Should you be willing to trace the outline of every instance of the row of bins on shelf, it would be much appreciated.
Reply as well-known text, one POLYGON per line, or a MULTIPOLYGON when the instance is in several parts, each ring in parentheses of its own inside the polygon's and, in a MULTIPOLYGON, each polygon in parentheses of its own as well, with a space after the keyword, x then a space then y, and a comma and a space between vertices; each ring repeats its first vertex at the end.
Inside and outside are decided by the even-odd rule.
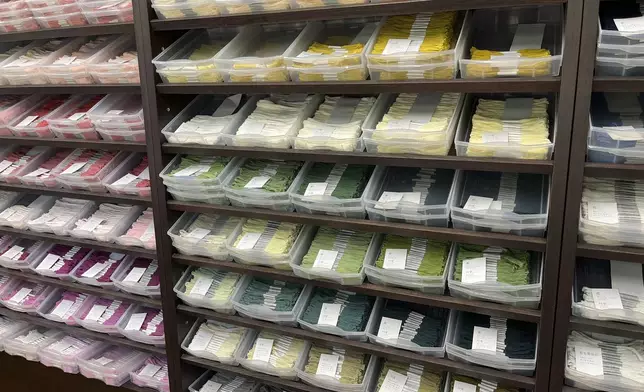
POLYGON ((557 5, 499 10, 479 10, 463 13, 452 12, 385 17, 381 20, 364 18, 334 21, 244 27, 240 30, 224 29, 197 30, 189 32, 152 60, 165 83, 267 82, 288 81, 364 80, 369 77, 373 80, 454 79, 460 70, 461 77, 470 78, 555 76, 559 74, 562 56, 563 9, 557 5), (412 24, 425 32, 411 31, 412 24))

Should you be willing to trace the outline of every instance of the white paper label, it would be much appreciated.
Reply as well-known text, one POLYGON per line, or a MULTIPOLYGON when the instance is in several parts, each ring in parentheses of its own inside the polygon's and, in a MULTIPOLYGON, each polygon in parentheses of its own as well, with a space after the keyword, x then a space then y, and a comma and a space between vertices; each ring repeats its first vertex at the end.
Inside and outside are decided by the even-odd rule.
POLYGON ((222 385, 222 384, 209 380, 202 387, 199 391, 200 392, 218 392, 222 385))
POLYGON ((264 362, 268 362, 270 359, 274 342, 274 340, 272 339, 261 338, 257 338, 254 349, 252 361, 253 360, 264 362))
POLYGON ((341 304, 325 303, 322 306, 318 321, 318 325, 336 326, 338 321, 339 316, 341 311, 341 304))
POLYGON ((463 208, 464 210, 475 211, 484 211, 489 209, 491 205, 494 200, 492 198, 482 197, 471 195, 466 203, 463 208))
POLYGON ((36 270, 50 270, 52 267, 60 258, 59 256, 52 254, 47 254, 47 255, 37 267, 36 270))
POLYGON ((179 177, 190 176, 196 173, 201 172, 207 171, 210 167, 209 165, 192 165, 188 167, 181 170, 177 172, 172 175, 174 177, 179 177))
POLYGON ((618 289, 592 289, 591 291, 593 299, 595 304, 595 308, 600 310, 613 309, 623 309, 621 298, 618 289))
POLYGON ((207 330, 198 330, 190 343, 188 349, 196 351, 202 351, 206 349, 210 343, 214 335, 213 333, 207 330))
POLYGON ((210 233, 210 230, 200 228, 196 228, 198 229, 195 229, 189 233, 187 235, 188 238, 192 238, 200 240, 210 233))
POLYGON ((81 275, 81 277, 86 278, 93 278, 103 270, 107 265, 106 263, 96 263, 81 275))
POLYGON ((142 267, 134 267, 123 280, 124 283, 138 283, 144 274, 147 269, 142 267))
POLYGON ((69 120, 75 121, 79 120, 85 116, 86 114, 86 112, 78 112, 80 113, 76 113, 68 117, 69 120))
POLYGON ((39 117, 37 116, 26 116, 21 122, 17 124, 17 127, 25 127, 29 125, 35 120, 39 117))
POLYGON ((462 283, 477 283, 486 281, 486 273, 487 265, 485 256, 479 258, 469 259, 463 260, 462 273, 462 283))
POLYGON ((383 267, 385 269, 400 270, 404 270, 406 266, 407 254, 407 249, 386 249, 384 258, 383 267))
POLYGON ((107 114, 114 115, 118 115, 122 113, 124 111, 122 110, 111 110, 107 112, 107 114))
POLYGON ((642 264, 638 263, 627 262, 612 260, 611 263, 611 286, 619 288, 620 293, 632 295, 640 297, 644 297, 644 281, 642 269, 642 264))
POLYGON ((627 18, 617 18, 613 20, 618 31, 627 32, 639 32, 644 30, 644 15, 639 17, 627 18))
POLYGON ((335 263, 335 261, 338 255, 338 251, 320 249, 318 253, 313 265, 313 268, 327 269, 328 270, 332 269, 335 263))
POLYGON ((17 256, 23 252, 24 248, 16 245, 14 245, 4 253, 3 252, 2 257, 5 257, 14 260, 16 256, 17 256))
POLYGON ((162 367, 158 365, 150 364, 146 364, 144 368, 139 372, 139 375, 145 377, 154 377, 154 376, 162 367))
POLYGON ((406 53, 408 49, 412 42, 412 40, 408 39, 389 39, 382 53, 384 55, 399 53, 406 53))
POLYGON ((270 176, 256 176, 251 179, 244 187, 244 188, 251 189, 257 189, 261 188, 270 180, 270 176))
POLYGON ((32 289, 28 288, 21 288, 20 290, 13 295, 9 301, 15 303, 19 303, 21 302, 31 293, 32 289))
POLYGON ((473 335, 472 350, 480 350, 496 352, 497 344, 497 330, 493 328, 486 328, 475 326, 474 328, 473 335))
POLYGON ((402 202, 415 204, 420 206, 421 202, 421 192, 404 192, 403 195, 402 202))
POLYGON ((137 176, 135 176, 131 174, 127 174, 121 178, 113 183, 111 184, 114 186, 123 186, 129 184, 133 181, 137 179, 137 176))
POLYGON ((388 370, 387 374, 378 392, 402 392, 404 388, 407 381, 407 375, 404 375, 391 370, 388 370))
POLYGON ((25 175, 25 177, 37 177, 43 174, 49 173, 50 170, 40 168, 36 170, 25 175))
POLYGON ((143 324, 146 317, 146 313, 134 313, 130 318, 125 328, 126 331, 139 331, 141 328, 143 324))
POLYGON ((587 215, 589 220, 602 223, 611 224, 617 224, 619 221, 618 216, 619 216, 617 204, 616 202, 587 202, 587 215))
POLYGON ((398 339, 400 331, 402 324, 402 320, 385 317, 382 317, 377 335, 379 337, 385 339, 398 339))
POLYGON ((451 392, 477 392, 477 385, 470 384, 455 380, 454 383, 453 391, 451 392))
POLYGON ((86 165, 87 162, 79 162, 71 165, 60 174, 72 174, 76 172, 86 165))
POLYGON ((4 160, 0 162, 0 173, 1 173, 5 170, 12 165, 13 162, 6 160, 4 160))
POLYGON ((189 295, 196 295, 205 296, 208 292, 213 283, 213 279, 209 278, 200 277, 194 285, 189 295))
POLYGON ((107 306, 101 305, 94 305, 90 310, 86 316, 85 319, 87 321, 92 321, 97 322, 100 318, 104 313, 107 308, 107 306))
POLYGON ((591 347, 579 344, 575 344, 575 356, 576 370, 583 373, 593 376, 601 376, 604 374, 603 369, 602 349, 598 347, 591 347))
POLYGON ((74 304, 74 302, 69 300, 62 300, 50 314, 56 317, 63 318, 65 315, 74 304))
POLYGON ((90 231, 90 232, 95 230, 104 220, 103 218, 94 217, 90 217, 79 229, 81 230, 90 231))
POLYGON ((404 119, 400 120, 390 120, 387 124, 387 129, 390 130, 407 130, 411 129, 411 126, 412 120, 407 120, 404 119))
POLYGON ((328 185, 328 183, 324 182, 320 183, 309 183, 305 191, 304 196, 322 196, 324 195, 328 185))
POLYGON ((339 356, 334 354, 321 354, 316 372, 316 375, 326 376, 330 377, 335 378, 338 364, 339 360, 339 356))
POLYGON ((493 133, 487 132, 482 134, 483 143, 509 143, 509 133, 507 132, 499 132, 493 133))
POLYGON ((374 207, 378 209, 396 209, 397 205, 403 198, 405 194, 398 192, 394 192, 384 191, 378 201, 374 207))
POLYGON ((246 233, 241 239, 236 247, 237 249, 244 250, 248 250, 253 249, 256 244, 260 238, 261 237, 261 233, 246 233))

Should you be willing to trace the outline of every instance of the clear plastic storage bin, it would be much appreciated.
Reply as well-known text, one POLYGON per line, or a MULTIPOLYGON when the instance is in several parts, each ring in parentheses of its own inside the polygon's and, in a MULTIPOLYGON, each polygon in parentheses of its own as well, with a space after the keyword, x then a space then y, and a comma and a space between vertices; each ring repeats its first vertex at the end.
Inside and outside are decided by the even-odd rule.
POLYGON ((87 338, 79 338, 68 335, 63 335, 60 339, 41 349, 38 352, 40 362, 45 366, 58 368, 66 373, 77 374, 80 372, 78 361, 84 359, 88 359, 100 351, 104 344, 101 341, 87 338))
MULTIPOLYGON (((194 221, 198 218, 200 214, 196 213, 185 212, 173 225, 169 230, 167 234, 171 237, 173 246, 182 254, 193 256, 199 256, 208 257, 216 260, 225 261, 229 261, 232 259, 225 245, 235 232, 232 232, 220 242, 209 242, 203 238, 197 238, 200 236, 191 237, 189 232, 182 236, 194 221)), ((231 217, 225 217, 232 223, 241 221, 237 218, 231 217)), ((223 235, 219 231, 216 235, 223 235)), ((227 223, 221 226, 224 228, 227 223)))
POLYGON ((605 44, 599 43, 597 46, 597 51, 596 53, 597 57, 615 59, 635 59, 644 57, 644 46, 641 42, 635 45, 623 45, 605 44))
MULTIPOLYGON (((412 51, 384 54, 372 54, 378 36, 388 17, 382 19, 372 41, 368 46, 366 50, 369 72, 372 80, 437 80, 454 79, 458 72, 458 61, 466 55, 467 48, 467 39, 470 33, 470 24, 471 16, 470 12, 458 13, 453 29, 453 39, 449 50, 422 53, 412 51)), ((406 40, 411 47, 413 39, 406 40)))
POLYGON ((303 287, 301 292, 296 302, 291 311, 276 311, 271 309, 264 305, 245 305, 240 302, 248 286, 254 278, 251 276, 245 276, 239 284, 239 288, 237 289, 235 294, 232 298, 233 308, 241 315, 250 318, 272 322, 280 325, 293 326, 297 326, 296 319, 306 303, 307 303, 313 287, 309 285, 303 287))
MULTIPOLYGON (((233 375, 225 372, 220 372, 206 371, 188 387, 188 392, 200 392, 202 388, 204 388, 208 382, 214 376, 220 374, 224 376, 233 375)), ((253 381, 254 385, 247 391, 252 392, 258 392, 263 385, 259 382, 253 381)), ((230 383, 235 383, 237 376, 233 376, 233 381, 230 383)), ((249 378, 245 380, 250 381, 249 378)))
POLYGON ((115 271, 111 278, 117 288, 125 292, 157 298, 160 297, 159 267, 157 261, 140 257, 134 258, 126 258, 115 271), (156 274, 156 280, 154 277, 156 274))
MULTIPOLYGON (((5 11, 0 12, 0 32, 5 33, 11 33, 40 30, 40 26, 34 18, 31 10, 25 8, 5 11)), ((21 3, 19 2, 11 2, 14 3, 21 3)))
POLYGON ((170 392, 167 359, 165 356, 155 356, 147 359, 145 363, 138 369, 130 373, 130 377, 133 384, 140 387, 155 389, 160 392, 170 392))
POLYGON ((83 14, 89 23, 94 25, 99 24, 124 23, 133 22, 133 8, 131 0, 100 0, 96 1, 92 0, 86 1, 84 0, 76 2, 81 8, 83 14))
POLYGON ((31 102, 34 104, 8 124, 8 127, 15 136, 24 137, 28 137, 51 138, 56 137, 50 128, 49 119, 56 117, 65 111, 67 96, 40 96, 40 99, 31 102), (45 115, 40 114, 45 111, 45 115))
MULTIPOLYGON (((4 96, 0 102, 0 136, 12 136, 13 134, 9 126, 13 122, 15 118, 19 117, 32 108, 35 103, 42 99, 42 95, 33 95, 26 98, 19 96, 4 96)), ((0 68, 2 67, 2 63, 0 61, 0 68)))
POLYGON ((60 339, 64 336, 63 332, 45 327, 37 326, 30 326, 29 328, 18 331, 9 336, 4 339, 4 350, 7 354, 22 357, 30 361, 39 361, 39 351, 60 339))
POLYGON ((238 352, 237 361, 242 367, 253 371, 291 380, 297 380, 297 370, 301 370, 304 367, 311 342, 305 341, 305 347, 299 352, 299 356, 295 361, 293 368, 286 369, 273 366, 268 362, 250 359, 246 358, 252 348, 260 332, 255 330, 250 333, 251 338, 244 342, 245 344, 241 345, 238 352))
POLYGON ((619 76, 623 77, 642 76, 644 75, 644 58, 629 58, 625 59, 619 58, 598 57, 596 58, 595 69, 595 74, 598 76, 619 76))
POLYGON ((18 159, 14 161, 7 160, 0 161, 0 163, 4 165, 6 161, 12 164, 1 171, 0 182, 5 182, 11 184, 19 184, 20 182, 19 178, 26 174, 31 172, 37 168, 54 154, 55 149, 41 146, 33 147, 12 145, 9 149, 13 155, 18 159))
POLYGON ((0 322, 5 323, 1 332, 0 330, 0 350, 4 350, 4 340, 16 333, 30 329, 31 327, 26 321, 14 320, 9 318, 5 316, 0 317, 0 322))
POLYGON ((9 281, 2 289, 0 293, 0 301, 5 307, 17 312, 33 314, 37 314, 37 309, 51 293, 55 291, 55 287, 39 283, 14 278, 9 281))
POLYGON ((152 60, 157 72, 165 83, 212 83, 223 82, 223 76, 216 66, 214 60, 226 44, 234 38, 237 33, 234 29, 214 28, 216 29, 192 30, 185 34, 152 60))
MULTIPOLYGON (((61 247, 66 245, 58 245, 54 243, 46 243, 45 246, 37 257, 34 257, 32 262, 30 263, 29 268, 33 273, 49 277, 58 278, 62 280, 70 281, 73 280, 71 274, 77 265, 81 263, 86 257, 81 257, 77 264, 67 266, 63 265, 56 267, 59 269, 53 269, 59 261, 70 260, 74 257, 66 258, 50 253, 55 247, 61 247)), ((76 247, 70 249, 70 253, 76 254, 79 252, 74 252, 74 249, 78 249, 78 251, 90 252, 87 248, 76 247)))
POLYGON ((272 11, 279 11, 288 10, 290 6, 288 0, 218 0, 217 4, 223 14, 255 13, 262 13, 272 11))
POLYGON ((111 172, 104 178, 102 182, 110 193, 120 195, 127 195, 143 197, 150 197, 151 191, 149 168, 147 165, 147 156, 143 153, 132 153, 126 158, 111 172), (145 161, 145 168, 137 175, 132 174, 132 170, 143 167, 145 161))
POLYGON ((43 257, 43 253, 51 245, 44 241, 38 241, 16 237, 12 237, 5 247, 0 246, 0 266, 11 269, 19 269, 23 270, 28 269, 29 265, 39 258, 43 257), (34 249, 24 258, 24 251, 32 248, 34 249))
MULTIPOLYGON (((308 373, 303 369, 298 369, 297 374, 301 381, 316 387, 337 392, 360 392, 377 391, 379 360, 375 355, 369 355, 369 360, 363 375, 362 382, 359 384, 348 384, 342 383, 334 378, 324 375, 312 374, 308 373)), ((306 356, 308 361, 308 351, 306 356)))
POLYGON ((74 321, 79 325, 88 330, 114 335, 120 335, 118 327, 121 321, 129 317, 132 313, 136 305, 131 305, 119 300, 111 300, 90 296, 73 316, 74 321), (114 312, 119 309, 125 309, 122 315, 119 318, 114 312))
POLYGON ((163 20, 168 19, 184 18, 187 17, 189 18, 201 16, 216 16, 220 14, 220 10, 216 3, 210 0, 187 0, 183 1, 174 1, 170 2, 160 1, 153 1, 152 5, 159 19, 163 20))
MULTIPOLYGON (((192 101, 170 122, 161 131, 169 143, 182 144, 220 145, 225 143, 224 135, 229 135, 235 132, 248 116, 256 105, 239 102, 236 107, 237 100, 235 96, 230 96, 223 100, 221 96, 205 95, 200 95, 192 101), (225 118, 229 118, 229 122, 214 130, 205 125, 206 130, 190 130, 181 129, 181 126, 196 116, 210 116, 219 118, 223 121, 225 118)), ((259 96, 250 97, 248 101, 255 101, 259 100, 259 96)))
POLYGON ((89 295, 65 290, 61 288, 54 291, 44 300, 37 310, 39 316, 49 320, 73 326, 77 324, 73 317, 85 301, 91 298, 89 295), (69 299, 70 295, 71 295, 77 295, 75 301, 64 299, 66 295, 69 299))
MULTIPOLYGON (((456 196, 451 207, 451 217, 454 228, 466 230, 505 233, 516 235, 542 237, 545 232, 548 218, 549 204, 549 188, 550 180, 548 176, 533 174, 515 174, 519 178, 518 183, 529 184, 533 187, 538 186, 542 189, 537 193, 527 192, 521 197, 521 189, 517 187, 514 201, 515 209, 520 205, 523 212, 518 213, 513 210, 503 210, 498 200, 486 200, 491 198, 483 197, 483 205, 478 205, 479 196, 475 194, 494 193, 482 188, 477 189, 482 180, 478 178, 483 172, 457 172, 457 180, 456 196), (477 202, 471 207, 465 208, 471 196, 475 196, 477 202), (474 193, 465 195, 466 189, 471 189, 474 193)), ((501 182, 511 183, 513 174, 503 173, 502 176, 511 176, 501 182)))
POLYGON ((50 188, 60 188, 55 178, 66 168, 62 164, 70 155, 75 150, 71 149, 57 149, 52 157, 37 169, 32 172, 24 174, 19 179, 22 184, 32 186, 38 186, 50 188))
MULTIPOLYGON (((588 160, 591 162, 610 163, 625 164, 638 164, 644 162, 644 128, 636 124, 632 125, 618 126, 606 126, 598 121, 593 122, 593 116, 590 116, 590 129, 588 135, 588 160)), ((601 112, 597 115, 601 118, 601 112)))
POLYGON ((462 78, 526 77, 530 78, 544 76, 559 76, 562 61, 563 39, 563 8, 559 5, 518 8, 477 10, 473 12, 472 22, 466 48, 474 47, 480 50, 493 50, 489 59, 483 60, 461 59, 459 63, 462 78), (522 57, 519 51, 528 49, 545 49, 549 51, 549 56, 533 57, 522 57))
POLYGON ((132 340, 143 343, 162 347, 165 346, 165 334, 153 335, 155 331, 149 333, 143 330, 143 326, 145 325, 145 321, 150 314, 155 314, 148 324, 156 319, 160 323, 155 325, 155 330, 160 327, 163 331, 163 314, 161 310, 147 307, 140 305, 133 305, 134 308, 129 309, 119 321, 117 325, 118 332, 129 339, 132 340), (135 329, 131 322, 133 318, 144 314, 145 317, 140 328, 139 329, 135 329))
POLYGON ((601 20, 598 17, 598 31, 599 29, 598 45, 618 45, 622 47, 636 46, 641 45, 644 40, 644 29, 640 30, 626 31, 610 30, 602 28, 601 20))
POLYGON ((86 114, 94 106, 104 97, 96 94, 78 97, 67 102, 61 110, 49 117, 48 121, 50 129, 57 138, 70 139, 99 140, 100 136, 96 131, 93 123, 86 114))
POLYGON ((449 263, 447 267, 448 271, 448 285, 451 296, 463 298, 471 300, 481 300, 493 302, 519 307, 538 309, 541 300, 544 259, 544 254, 531 253, 530 272, 531 283, 524 285, 512 285, 496 282, 489 281, 477 283, 464 283, 454 279, 454 273, 456 266, 456 261, 460 246, 457 244, 453 244, 450 253, 449 263))
POLYGON ((99 351, 88 359, 78 359, 78 364, 82 375, 86 377, 100 380, 106 384, 118 387, 126 383, 130 378, 130 372, 139 368, 151 355, 136 351, 129 348, 112 345, 106 343, 99 351))
POLYGON ((72 270, 71 277, 79 283, 86 284, 91 286, 100 287, 104 289, 116 290, 111 278, 113 274, 120 265, 129 259, 124 254, 112 253, 105 251, 93 250, 72 270), (97 267, 102 263, 102 268, 97 267))
POLYGON ((127 39, 121 40, 109 49, 108 54, 104 60, 88 65, 88 69, 95 82, 99 84, 136 84, 140 83, 140 79, 135 40, 133 36, 126 36, 127 39))
POLYGON ((395 132, 400 137, 394 138, 374 138, 378 123, 382 121, 385 115, 396 100, 397 94, 386 93, 379 96, 372 110, 362 125, 363 139, 368 153, 376 153, 412 154, 427 155, 448 155, 455 134, 464 100, 464 95, 460 95, 458 103, 446 128, 438 132, 425 132, 412 129, 406 124, 399 124, 400 129, 391 129, 384 131, 384 136, 389 136, 389 133, 395 132))
POLYGON ((87 20, 77 5, 65 5, 61 6, 55 6, 37 9, 31 9, 34 14, 34 19, 45 29, 50 29, 70 27, 80 26, 88 24, 87 20))
POLYGON ((31 231, 43 233, 53 233, 60 236, 67 236, 74 227, 76 221, 80 219, 85 218, 96 209, 96 203, 88 201, 82 201, 78 204, 78 199, 72 199, 62 198, 55 201, 54 206, 45 213, 37 218, 28 221, 27 226, 31 231), (49 213, 55 206, 68 208, 73 211, 72 215, 56 215, 54 219, 49 213))
MULTIPOLYGON (((234 328, 241 330, 245 329, 237 347, 235 348, 231 357, 224 357, 218 356, 204 349, 200 350, 191 345, 197 334, 201 325, 207 321, 203 319, 197 319, 181 344, 181 348, 185 351, 194 356, 218 362, 227 365, 235 366, 238 365, 237 358, 241 349, 247 347, 250 342, 251 345, 254 338, 254 330, 229 324, 213 321, 209 321, 209 322, 226 327, 234 328)), ((203 337, 199 336, 198 339, 203 337)))
POLYGON ((76 149, 61 165, 64 169, 56 177, 57 183, 64 188, 75 190, 85 190, 95 192, 105 192, 105 187, 101 181, 124 160, 128 156, 128 152, 119 152, 111 158, 97 171, 91 175, 82 175, 97 162, 93 162, 88 165, 87 164, 96 153, 105 154, 108 152, 92 150, 76 149))
MULTIPOLYGON (((122 217, 119 222, 115 223, 108 232, 100 233, 96 232, 96 227, 92 228, 88 228, 88 225, 93 227, 92 216, 90 215, 85 223, 71 230, 69 234, 73 237, 93 240, 101 242, 113 243, 116 239, 126 231, 138 217, 142 213, 143 209, 141 206, 129 206, 119 205, 119 207, 128 208, 127 212, 122 217)), ((105 220, 97 217, 96 220, 101 219, 97 226, 105 220)), ((100 210, 100 205, 99 207, 95 212, 100 210)))
POLYGON ((40 216, 46 212, 54 203, 56 198, 53 196, 40 196, 33 194, 27 194, 11 206, 0 212, 0 226, 11 227, 15 229, 24 230, 28 227, 27 222, 40 216))
POLYGON ((235 312, 233 306, 232 299, 237 295, 240 290, 241 282, 243 278, 241 274, 237 274, 237 281, 233 290, 229 297, 223 300, 210 298, 204 295, 189 293, 186 292, 186 283, 190 280, 192 273, 198 267, 190 267, 186 269, 177 283, 174 287, 173 291, 176 293, 177 297, 187 304, 191 306, 210 309, 220 313, 229 314, 234 314, 235 312))
POLYGON ((448 227, 450 207, 455 196, 455 183, 456 175, 452 181, 446 176, 438 176, 438 181, 432 184, 432 192, 436 192, 442 203, 437 204, 427 204, 422 206, 411 201, 404 200, 404 195, 400 201, 386 202, 380 202, 384 192, 385 181, 390 170, 398 170, 380 166, 375 169, 368 186, 363 195, 363 202, 370 220, 390 222, 399 222, 425 225, 425 226, 448 227))

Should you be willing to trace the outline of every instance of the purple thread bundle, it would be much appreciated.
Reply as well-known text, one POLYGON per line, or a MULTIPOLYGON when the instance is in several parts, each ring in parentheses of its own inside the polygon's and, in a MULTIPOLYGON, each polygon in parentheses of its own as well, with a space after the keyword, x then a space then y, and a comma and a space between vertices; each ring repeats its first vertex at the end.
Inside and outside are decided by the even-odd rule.
POLYGON ((34 310, 43 302, 45 298, 44 293, 49 287, 44 284, 26 281, 19 281, 14 287, 5 291, 0 299, 5 305, 9 307, 12 305, 22 308, 23 311, 34 310))
POLYGON ((85 321, 87 316, 95 306, 105 306, 105 310, 96 322, 105 326, 115 326, 128 308, 132 305, 131 304, 119 300, 115 300, 104 298, 98 298, 81 312, 79 319, 85 321))
POLYGON ((124 255, 120 254, 117 256, 112 256, 117 254, 110 252, 94 250, 90 255, 78 268, 74 273, 74 277, 79 278, 86 278, 93 279, 100 283, 110 283, 112 274, 124 259, 124 255), (84 274, 97 264, 104 264, 104 268, 93 277, 83 277, 84 274), (117 260, 111 257, 121 258, 117 260))
POLYGON ((90 253, 92 249, 75 246, 64 245, 56 244, 51 247, 47 253, 55 255, 59 257, 59 259, 49 270, 54 272, 58 275, 69 275, 74 268, 90 253))
POLYGON ((69 324, 74 325, 76 324, 72 317, 89 297, 88 295, 71 291, 64 291, 56 302, 46 314, 59 317, 69 324), (71 302, 71 305, 68 303, 71 302))

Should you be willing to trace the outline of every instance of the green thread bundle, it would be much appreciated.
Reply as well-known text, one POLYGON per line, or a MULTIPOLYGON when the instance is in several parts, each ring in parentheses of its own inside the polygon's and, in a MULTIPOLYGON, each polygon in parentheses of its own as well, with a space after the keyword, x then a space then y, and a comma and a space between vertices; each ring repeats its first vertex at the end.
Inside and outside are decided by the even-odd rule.
POLYGON ((264 160, 251 159, 247 159, 241 166, 237 175, 230 186, 234 189, 243 189, 255 177, 267 176, 271 178, 260 188, 253 188, 256 190, 261 190, 272 193, 286 192, 295 178, 302 165, 302 162, 296 161, 264 160))
POLYGON ((246 359, 251 360, 253 359, 254 352, 257 341, 260 338, 273 340, 273 343, 270 357, 268 363, 273 367, 284 370, 293 369, 299 357, 306 347, 306 343, 304 340, 280 334, 267 331, 261 331, 255 340, 252 347, 246 355, 246 359))
POLYGON ((384 262, 387 249, 407 249, 407 259, 405 271, 415 273, 419 276, 442 276, 444 273, 451 243, 447 241, 438 241, 421 238, 404 237, 396 235, 385 235, 380 254, 375 263, 376 268, 384 269, 384 262))
POLYGON ((390 370, 397 373, 408 376, 404 390, 407 392, 442 392, 443 375, 426 370, 422 365, 403 363, 386 359, 383 364, 378 380, 376 391, 380 391, 382 385, 387 375, 390 370))
POLYGON ((304 179, 297 194, 304 195, 307 188, 310 183, 328 183, 324 195, 325 196, 333 197, 339 199, 353 199, 360 198, 366 185, 370 178, 374 168, 373 166, 365 165, 352 165, 328 163, 313 163, 304 177, 304 179))
POLYGON ((189 296, 196 283, 200 280, 205 279, 212 279, 212 283, 209 288, 207 293, 204 298, 215 303, 225 302, 230 300, 233 292, 241 277, 241 274, 237 273, 206 268, 201 267, 192 271, 189 279, 185 284, 185 294, 189 296))
POLYGON ((329 348, 312 345, 308 355, 308 359, 304 369, 306 373, 316 375, 321 355, 321 354, 338 355, 339 359, 334 378, 340 383, 350 385, 357 385, 362 384, 370 358, 370 356, 363 353, 338 347, 329 348))
POLYGON ((341 290, 338 290, 316 287, 313 292, 309 301, 308 305, 300 317, 303 321, 317 326, 323 304, 328 303, 333 303, 342 305, 336 326, 346 332, 364 332, 376 298, 341 290))
POLYGON ((231 157, 208 157, 187 155, 180 158, 178 165, 168 173, 168 176, 174 177, 178 179, 187 178, 187 177, 200 179, 201 180, 214 180, 223 170, 230 161, 231 157), (177 176, 177 173, 192 166, 201 166, 200 170, 189 175, 181 175, 177 176))
POLYGON ((252 250, 257 251, 262 251, 274 256, 280 256, 287 255, 292 247, 302 227, 301 225, 287 222, 279 222, 256 219, 249 219, 243 224, 241 233, 236 239, 233 247, 237 248, 240 242, 246 234, 253 233, 261 233, 261 236, 254 246, 252 250))
POLYGON ((449 392, 454 392, 454 385, 456 381, 477 386, 476 387, 476 391, 479 392, 481 391, 481 384, 485 382, 487 388, 484 390, 492 392, 520 392, 520 390, 512 388, 498 387, 492 389, 488 388, 496 383, 489 381, 485 380, 481 380, 457 374, 451 373, 451 382, 449 392))
POLYGON ((419 306, 406 302, 392 300, 388 300, 381 313, 381 317, 374 331, 379 331, 381 321, 384 317, 403 321, 399 335, 398 340, 408 341, 422 347, 439 347, 443 345, 446 330, 450 313, 448 309, 440 308, 419 306))
POLYGON ((488 269, 496 270, 496 282, 502 283, 515 286, 530 284, 531 280, 530 255, 529 251, 509 249, 493 248, 477 245, 461 245, 459 246, 453 278, 456 281, 461 281, 463 264, 463 260, 485 257, 488 269))
POLYGON ((259 305, 267 307, 273 311, 284 312, 292 311, 296 303, 299 298, 304 286, 300 284, 261 278, 253 278, 247 287, 239 302, 244 305, 259 305))
POLYGON ((202 351, 202 356, 211 359, 220 361, 223 359, 233 359, 235 352, 249 329, 244 327, 208 320, 202 323, 193 337, 188 348, 195 351, 202 351), (207 342, 206 348, 194 347, 207 342))
POLYGON ((364 259, 373 236, 371 233, 362 233, 349 230, 320 227, 312 241, 308 251, 302 260, 301 267, 309 269, 313 267, 318 256, 320 250, 338 251, 332 270, 338 273, 345 274, 352 274, 359 273, 362 269, 364 259))
POLYGON ((179 231, 179 235, 187 244, 182 241, 174 244, 180 251, 182 247, 187 248, 195 246, 203 247, 213 253, 218 253, 224 251, 227 239, 237 226, 241 220, 237 217, 226 216, 211 214, 198 214, 195 219, 184 228, 179 231), (196 230, 200 231, 208 229, 208 233, 201 239, 192 234, 196 230))

